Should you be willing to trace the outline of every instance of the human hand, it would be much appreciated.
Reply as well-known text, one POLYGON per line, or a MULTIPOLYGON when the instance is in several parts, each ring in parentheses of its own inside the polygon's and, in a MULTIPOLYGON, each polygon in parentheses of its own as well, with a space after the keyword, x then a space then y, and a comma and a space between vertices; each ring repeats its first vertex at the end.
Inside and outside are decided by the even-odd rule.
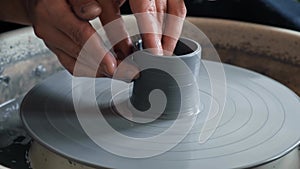
POLYGON ((184 0, 129 0, 131 9, 135 16, 136 17, 140 32, 142 33, 143 45, 144 49, 149 49, 153 54, 160 55, 172 55, 175 48, 178 40, 180 36, 186 14, 186 9, 185 5, 184 0))
MULTIPOLYGON (((74 74, 74 66, 79 63, 81 72, 76 72, 75 76, 94 76, 97 72, 96 76, 112 76, 117 66, 117 61, 113 55, 105 48, 101 39, 99 36, 94 36, 95 30, 89 23, 76 17, 70 6, 66 0, 27 0, 27 12, 34 29, 36 35, 45 41, 45 43, 57 56, 62 65, 70 72, 74 74), (79 61, 78 60, 78 56, 88 39, 89 41, 91 50, 86 50, 87 56, 79 61), (95 61, 98 61, 101 55, 103 58, 99 68, 95 61)), ((86 8, 90 13, 85 17, 93 18, 90 16, 101 15, 101 8, 96 8, 92 9, 86 8)), ((125 41, 127 44, 121 43, 121 45, 126 46, 127 51, 131 42, 125 41)), ((113 19, 112 17, 110 17, 102 22, 106 23, 113 19)), ((92 0, 85 0, 81 2, 93 3, 92 0)), ((118 15, 114 15, 114 19, 118 15)), ((106 10, 102 10, 102 12, 106 10)))
POLYGON ((132 52, 132 43, 121 16, 120 7, 127 0, 69 0, 70 5, 72 6, 73 10, 80 19, 85 20, 90 20, 99 17, 100 21, 104 27, 104 29, 110 41, 113 45, 114 52, 116 53, 117 61, 121 61, 132 52), (95 9, 96 7, 100 7, 101 13, 97 16, 96 13, 88 9, 95 9), (84 9, 86 5, 83 4, 87 4, 88 8, 84 9))
MULTIPOLYGON (((117 66, 130 54, 131 54, 133 49, 131 40, 129 35, 127 31, 123 20, 120 13, 120 7, 126 0, 103 0, 99 1, 93 0, 69 0, 70 5, 71 5, 73 10, 80 19, 85 20, 95 19, 93 18, 99 17, 104 29, 107 36, 110 42, 113 46, 112 47, 116 56, 117 66), (96 8, 100 8, 101 13, 98 15, 94 12, 96 8), (88 10, 92 8, 94 10, 88 10)), ((118 67, 118 68, 114 74, 113 78, 114 78, 129 82, 133 79, 136 79, 139 75, 138 76, 139 70, 128 60, 125 62, 123 62, 122 66, 118 67)))
MULTIPOLYGON (((186 13, 186 8, 183 0, 129 0, 131 9, 135 16, 137 20, 140 31, 142 33, 143 45, 144 49, 149 49, 153 54, 160 55, 172 55, 176 45, 178 39, 181 33, 184 20, 186 13)), ((102 6, 103 4, 108 2, 113 3, 117 3, 120 7, 126 0, 94 0, 94 3, 98 2, 100 7, 102 7, 101 20, 105 20, 114 12, 120 14, 118 9, 111 10, 110 6, 102 6)), ((75 8, 76 15, 83 19, 95 18, 97 16, 92 16, 86 17, 86 14, 83 13, 79 5, 75 4, 84 1, 92 1, 90 0, 70 0, 75 8)), ((110 21, 112 19, 107 19, 110 21)))

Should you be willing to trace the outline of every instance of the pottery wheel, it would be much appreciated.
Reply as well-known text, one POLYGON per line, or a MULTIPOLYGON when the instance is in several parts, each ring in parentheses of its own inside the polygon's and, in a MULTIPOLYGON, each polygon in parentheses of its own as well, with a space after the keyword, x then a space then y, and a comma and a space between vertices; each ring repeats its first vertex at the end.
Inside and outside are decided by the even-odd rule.
MULTIPOLYGON (((123 157, 112 154, 99 147, 85 133, 81 127, 74 110, 72 97, 72 77, 66 72, 61 72, 49 78, 41 84, 32 89, 25 98, 21 107, 21 113, 22 119, 28 131, 35 140, 52 151, 83 164, 95 167, 120 168, 142 168, 146 169, 159 168, 185 169, 208 168, 245 168, 259 165, 281 157, 297 146, 300 139, 300 111, 300 104, 298 96, 284 86, 269 78, 251 71, 237 67, 224 64, 227 83, 227 97, 223 116, 216 130, 207 142, 202 144, 197 141, 201 131, 198 127, 203 123, 203 116, 212 102, 218 103, 218 99, 211 97, 209 90, 208 75, 202 65, 199 80, 202 109, 191 131, 178 145, 167 152, 160 155, 149 158, 136 159, 123 157)), ((172 120, 160 120, 147 124, 134 124, 120 116, 112 109, 105 109, 109 115, 104 117, 116 130, 128 136, 141 137, 146 137, 158 134, 171 125, 172 120)), ((106 78, 96 79, 97 93, 97 99, 99 106, 110 105, 109 86, 111 80, 106 78)), ((220 64, 208 61, 201 61, 207 64, 215 65, 220 64)))

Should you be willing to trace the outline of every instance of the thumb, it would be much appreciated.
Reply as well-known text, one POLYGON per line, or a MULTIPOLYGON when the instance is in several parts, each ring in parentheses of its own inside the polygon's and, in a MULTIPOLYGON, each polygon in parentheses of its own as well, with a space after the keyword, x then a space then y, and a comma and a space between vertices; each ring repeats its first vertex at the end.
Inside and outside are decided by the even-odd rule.
POLYGON ((70 4, 70 5, 77 16, 78 17, 81 19, 86 20, 90 20, 94 19, 99 16, 102 10, 98 1, 94 0, 68 0, 70 4))

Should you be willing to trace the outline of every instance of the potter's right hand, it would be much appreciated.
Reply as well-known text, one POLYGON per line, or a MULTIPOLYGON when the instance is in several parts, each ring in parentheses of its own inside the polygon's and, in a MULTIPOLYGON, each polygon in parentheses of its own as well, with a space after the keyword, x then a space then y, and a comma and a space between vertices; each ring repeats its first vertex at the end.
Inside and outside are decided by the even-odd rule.
POLYGON ((143 41, 143 47, 147 49, 152 53, 158 55, 172 55, 178 40, 181 34, 182 29, 184 21, 186 14, 186 8, 184 0, 129 0, 131 9, 134 14, 136 18, 143 41))
MULTIPOLYGON (((71 73, 74 73, 74 67, 80 52, 86 42, 95 32, 95 31, 88 21, 82 20, 75 16, 69 3, 65 0, 27 0, 27 10, 28 16, 33 26, 35 34, 42 39, 43 39, 48 48, 50 48, 57 56, 62 65, 71 73)), ((96 76, 110 76, 114 73, 117 63, 114 57, 104 46, 99 36, 94 36, 88 41, 92 43, 93 50, 89 50, 86 58, 80 60, 80 72, 76 72, 75 76, 95 76, 96 71, 97 72, 96 76), (95 64, 95 60, 99 60, 99 56, 104 56, 100 66, 95 64)), ((82 5, 84 10, 91 12, 87 15, 99 15, 101 12, 101 8, 87 3, 82 5)), ((93 3, 94 2, 85 0, 84 2, 89 2, 93 3)))

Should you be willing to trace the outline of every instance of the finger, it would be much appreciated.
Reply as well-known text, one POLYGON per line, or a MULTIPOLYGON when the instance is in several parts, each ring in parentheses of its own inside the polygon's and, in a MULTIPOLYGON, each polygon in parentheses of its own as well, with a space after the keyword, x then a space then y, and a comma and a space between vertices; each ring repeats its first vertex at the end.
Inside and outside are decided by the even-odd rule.
POLYGON ((103 10, 104 11, 99 15, 102 25, 104 25, 104 29, 110 42, 113 46, 113 48, 116 54, 118 59, 122 60, 130 54, 132 53, 132 44, 131 40, 127 31, 123 20, 121 16, 119 6, 120 6, 122 2, 117 0, 102 0, 98 3, 102 6, 103 10))
POLYGON ((184 0, 168 0, 167 4, 168 8, 167 11, 168 15, 166 16, 166 20, 164 32, 164 36, 162 38, 162 45, 165 53, 163 54, 168 55, 172 55, 175 48, 178 40, 181 34, 185 16, 186 16, 186 8, 184 2, 184 0))
POLYGON ((95 30, 89 23, 90 22, 80 20, 76 17, 68 6, 62 7, 58 11, 63 11, 64 17, 57 19, 55 24, 57 28, 66 34, 70 39, 81 47, 81 51, 86 49, 86 53, 85 57, 81 57, 82 61, 86 60, 87 63, 94 63, 90 66, 98 66, 102 61, 101 65, 105 67, 106 74, 113 75, 116 68, 116 61, 114 57, 110 54, 104 46, 102 40, 97 34, 95 30), (89 61, 93 60, 94 62, 89 61))
POLYGON ((59 7, 62 9, 49 9, 49 12, 58 13, 56 14, 51 14, 58 17, 54 19, 53 24, 60 30, 66 34, 76 43, 81 46, 83 46, 88 39, 96 32, 89 22, 85 21, 79 20, 71 10, 69 6, 66 4, 59 7))
POLYGON ((51 51, 55 53, 59 61, 65 69, 66 68, 72 75, 73 73, 76 60, 71 56, 67 54, 63 51, 57 48, 52 46, 53 45, 46 44, 46 45, 51 51))
POLYGON ((77 57, 77 62, 78 62, 87 66, 91 69, 96 70, 93 72, 97 72, 97 70, 101 72, 101 74, 105 74, 105 76, 112 77, 115 71, 115 69, 110 69, 110 67, 112 67, 116 68, 117 66, 117 62, 115 58, 110 52, 110 51, 103 47, 101 41, 100 43, 98 34, 93 34, 87 42, 81 51, 78 58, 77 57), (98 48, 100 50, 94 50, 98 48), (113 65, 108 65, 111 64, 113 65))
POLYGON ((74 58, 58 48, 52 47, 51 45, 47 45, 47 47, 51 49, 56 55, 61 64, 69 71, 72 75, 80 77, 101 77, 105 76, 100 69, 98 72, 95 76, 95 70, 88 66, 84 64, 80 63, 74 59, 74 58))
POLYGON ((48 36, 43 36, 43 40, 53 47, 58 48, 63 51, 67 54, 76 59, 78 56, 80 52, 81 48, 75 43, 65 34, 59 30, 51 27, 46 27, 42 28, 39 28, 44 31, 40 34, 46 35, 48 36))
POLYGON ((101 7, 97 1, 95 0, 68 0, 73 10, 78 17, 84 20, 90 20, 94 19, 100 15, 101 11, 101 7))
MULTIPOLYGON (((163 54, 163 50, 161 42, 162 27, 163 21, 162 17, 157 15, 161 15, 164 11, 160 11, 157 13, 158 8, 157 10, 156 2, 153 0, 152 1, 146 0, 129 0, 132 12, 134 13, 138 24, 139 30, 141 34, 143 41, 143 48, 146 49, 150 50, 150 52, 156 55, 161 55, 163 54)), ((158 9, 162 9, 164 8, 160 8, 158 9)))
POLYGON ((124 60, 118 64, 118 66, 113 77, 115 79, 121 80, 126 82, 130 82, 134 79, 137 79, 139 76, 139 72, 140 72, 136 65, 134 63, 131 59, 126 59, 124 60))

